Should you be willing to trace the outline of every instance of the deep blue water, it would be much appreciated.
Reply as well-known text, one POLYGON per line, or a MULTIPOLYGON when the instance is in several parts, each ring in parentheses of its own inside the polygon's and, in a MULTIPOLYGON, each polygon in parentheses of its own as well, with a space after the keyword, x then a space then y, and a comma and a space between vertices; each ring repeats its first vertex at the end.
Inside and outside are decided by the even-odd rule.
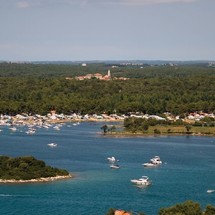
POLYGON ((122 138, 106 137, 100 134, 102 123, 85 123, 75 126, 72 123, 63 125, 60 131, 57 131, 52 128, 46 129, 38 129, 34 135, 25 135, 26 127, 21 127, 15 132, 10 131, 7 127, 0 127, 0 155, 16 156, 33 155, 38 159, 42 159, 48 164, 57 167, 66 169, 75 174, 75 179, 53 182, 49 183, 27 184, 0 185, 0 215, 12 215, 16 214, 29 215, 44 215, 48 214, 57 215, 84 215, 88 214, 95 215, 105 215, 109 208, 113 208, 129 210, 140 212, 141 211, 148 215, 156 215, 161 207, 166 207, 189 200, 198 201, 203 208, 208 204, 215 204, 215 193, 207 194, 207 189, 215 189, 215 137, 209 137, 179 136, 159 137, 132 137, 122 138), (153 182, 151 186, 143 189, 138 188, 131 184, 129 180, 140 177, 146 174, 153 182), (160 167, 152 168, 144 168, 141 164, 148 161, 154 155, 159 155, 164 163, 160 167), (110 156, 116 156, 120 161, 121 168, 117 170, 110 169, 106 158, 110 156), (58 143, 58 147, 54 148, 47 147, 47 144, 52 142, 58 143))

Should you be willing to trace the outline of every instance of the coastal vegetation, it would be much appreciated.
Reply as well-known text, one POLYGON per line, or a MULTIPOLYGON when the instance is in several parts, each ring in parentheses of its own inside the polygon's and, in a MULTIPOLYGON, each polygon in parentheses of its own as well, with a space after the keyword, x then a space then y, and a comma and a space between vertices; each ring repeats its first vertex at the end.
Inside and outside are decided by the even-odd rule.
POLYGON ((46 165, 44 161, 40 160, 38 160, 35 158, 31 156, 17 157, 14 158, 6 156, 0 156, 0 179, 4 181, 11 180, 19 181, 20 180, 27 180, 44 178, 62 176, 69 176, 69 172, 66 170, 56 168, 46 165))
MULTIPOLYGON (((198 202, 194 202, 194 201, 189 200, 183 203, 177 204, 173 206, 166 208, 161 208, 158 213, 158 215, 215 215, 215 207, 212 205, 207 205, 205 209, 203 210, 202 210, 200 205, 198 202)), ((112 208, 105 214, 108 215, 143 215, 146 213, 140 212, 126 212, 121 210, 117 210, 112 208)))
POLYGON ((141 68, 138 66, 119 66, 113 69, 111 65, 101 64, 94 64, 84 67, 77 65, 31 64, 5 63, 0 63, 0 88, 1 92, 0 97, 0 113, 13 115, 19 113, 46 114, 53 108, 59 113, 70 113, 74 112, 83 114, 88 113, 115 113, 126 114, 129 112, 140 112, 150 114, 161 114, 165 112, 170 112, 174 114, 183 114, 201 110, 205 112, 214 112, 215 108, 215 68, 210 68, 206 66, 197 65, 189 66, 148 66, 141 68), (110 68, 112 77, 126 77, 131 79, 125 81, 121 80, 104 81, 93 79, 80 81, 73 79, 66 79, 66 77, 73 77, 90 73, 100 72, 105 75, 110 68))
POLYGON ((158 120, 151 118, 147 119, 141 118, 129 117, 124 120, 124 129, 123 133, 126 134, 138 133, 141 134, 192 134, 211 135, 215 135, 215 119, 213 118, 206 117, 197 122, 196 121, 192 122, 191 121, 187 122, 180 119, 174 121, 163 119, 165 120, 158 120))

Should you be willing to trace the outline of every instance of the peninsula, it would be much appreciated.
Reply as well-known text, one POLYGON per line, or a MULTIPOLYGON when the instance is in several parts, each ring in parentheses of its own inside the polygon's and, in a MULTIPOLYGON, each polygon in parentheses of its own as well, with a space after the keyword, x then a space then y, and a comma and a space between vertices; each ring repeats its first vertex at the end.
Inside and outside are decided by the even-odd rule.
POLYGON ((23 183, 44 182, 54 181, 57 180, 70 178, 72 177, 68 171, 66 170, 56 168, 46 165, 44 161, 40 160, 38 160, 32 156, 18 157, 14 158, 6 156, 0 156, 0 183, 23 183))

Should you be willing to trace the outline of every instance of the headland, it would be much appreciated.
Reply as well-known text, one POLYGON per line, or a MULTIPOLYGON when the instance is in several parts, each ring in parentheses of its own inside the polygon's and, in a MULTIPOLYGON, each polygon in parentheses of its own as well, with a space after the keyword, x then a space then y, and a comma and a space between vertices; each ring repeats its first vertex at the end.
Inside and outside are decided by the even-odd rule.
POLYGON ((40 160, 38 160, 32 156, 15 157, 15 158, 10 157, 6 156, 0 156, 0 183, 26 183, 45 182, 49 182, 59 180, 72 178, 72 176, 67 170, 56 168, 46 165, 44 161, 40 160))

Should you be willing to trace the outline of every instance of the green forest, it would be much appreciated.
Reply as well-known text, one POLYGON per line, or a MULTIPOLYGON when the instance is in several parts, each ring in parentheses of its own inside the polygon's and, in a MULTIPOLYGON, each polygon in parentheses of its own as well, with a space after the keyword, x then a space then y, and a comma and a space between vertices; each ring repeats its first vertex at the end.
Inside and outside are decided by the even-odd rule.
POLYGON ((79 65, 59 64, 36 64, 0 63, 0 113, 5 114, 30 113, 47 114, 50 110, 54 109, 59 113, 63 113, 68 114, 74 112, 83 114, 88 113, 114 113, 125 114, 129 112, 139 112, 151 114, 160 114, 166 112, 170 112, 174 114, 179 114, 196 111, 214 112, 215 108, 215 68, 210 68, 204 65, 174 66, 148 66, 141 68, 137 66, 120 66, 112 69, 111 65, 101 64, 91 64, 87 67, 83 67, 79 65), (112 77, 126 77, 131 79, 125 81, 119 80, 103 81, 95 79, 79 81, 74 79, 67 80, 66 77, 73 78, 78 75, 84 75, 90 73, 97 73, 106 74, 108 69, 111 69, 112 77))
POLYGON ((38 160, 35 158, 31 156, 19 157, 11 158, 13 157, 4 156, 0 156, 0 179, 7 180, 13 179, 16 180, 26 180, 42 178, 60 176, 64 176, 69 175, 69 172, 65 170, 60 169, 51 167, 52 166, 47 166, 44 161, 40 160, 38 160))

